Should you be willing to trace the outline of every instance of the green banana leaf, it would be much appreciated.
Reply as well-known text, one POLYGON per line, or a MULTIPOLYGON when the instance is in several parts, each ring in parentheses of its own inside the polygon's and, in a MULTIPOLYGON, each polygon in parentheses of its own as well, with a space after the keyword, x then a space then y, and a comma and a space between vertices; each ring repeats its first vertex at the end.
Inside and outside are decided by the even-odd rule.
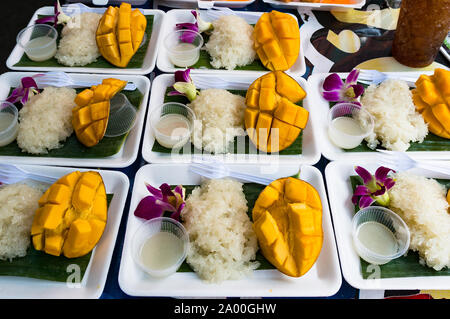
MULTIPOLYGON (((61 282, 66 282, 73 270, 73 265, 78 266, 80 271, 80 280, 83 278, 91 258, 92 252, 77 258, 67 258, 63 256, 54 256, 47 254, 44 252, 35 250, 31 243, 26 256, 18 258, 15 258, 11 261, 6 261, 0 260, 0 276, 11 276, 24 277, 61 282)), ((107 194, 107 198, 108 208, 113 197, 113 194, 107 194)))
MULTIPOLYGON (((450 276, 450 269, 447 268, 440 271, 437 271, 429 267, 421 265, 419 262, 419 254, 416 252, 408 251, 407 255, 393 260, 386 264, 378 266, 380 270, 375 273, 372 265, 360 258, 361 271, 364 279, 368 279, 375 275, 379 278, 393 278, 408 277, 431 276, 450 276)), ((363 181, 360 177, 355 175, 356 176, 350 176, 350 180, 352 187, 353 192, 358 185, 362 185, 363 181)), ((444 185, 448 190, 450 187, 450 180, 436 179, 440 183, 444 185)), ((358 205, 355 205, 355 214, 359 209, 358 205)))
MULTIPOLYGON (((233 144, 234 148, 231 154, 238 154, 244 152, 244 154, 263 154, 263 152, 259 151, 253 144, 247 135, 244 137, 235 137, 233 144), (245 149, 240 146, 238 150, 238 145, 241 145, 243 139, 245 143, 245 149)), ((279 152, 279 155, 297 155, 302 154, 302 146, 303 130, 301 132, 295 141, 287 148, 279 152)), ((184 104, 188 104, 189 102, 187 98, 183 96, 168 96, 168 92, 172 91, 172 88, 167 88, 165 96, 164 103, 171 102, 176 102, 184 104)), ((155 140, 152 149, 153 152, 164 153, 172 153, 172 149, 166 148, 162 146, 155 140)), ((245 97, 247 90, 227 90, 234 94, 240 95, 245 97)), ((203 152, 195 148, 193 144, 191 144, 190 154, 200 154, 203 152)), ((182 147, 177 154, 183 154, 184 151, 182 147)), ((296 104, 302 107, 303 101, 301 101, 296 104)))
MULTIPOLYGON (((265 186, 263 185, 252 183, 245 183, 243 186, 243 190, 247 201, 248 209, 247 213, 251 221, 252 219, 252 211, 255 203, 259 195, 265 186)), ((262 255, 260 250, 258 250, 255 260, 260 263, 258 270, 267 269, 277 269, 262 255)), ((178 272, 194 272, 186 261, 179 268, 178 272)), ((198 185, 182 185, 186 190, 186 197, 190 195, 195 187, 198 187, 198 185)))
MULTIPOLYGON (((125 69, 136 68, 141 68, 143 64, 150 40, 152 32, 154 17, 153 15, 145 15, 147 21, 146 32, 146 37, 144 42, 141 46, 136 52, 125 69)), ((13 66, 22 67, 66 67, 60 63, 59 64, 55 57, 48 60, 38 62, 30 60, 24 52, 22 58, 13 66)), ((119 68, 110 63, 104 58, 101 55, 96 61, 82 67, 84 68, 119 68)), ((61 34, 62 27, 60 24, 57 28, 59 34, 61 34)), ((72 67, 75 73, 78 67, 72 67)), ((60 35, 57 40, 59 44, 60 35)), ((37 18, 46 17, 44 16, 40 16, 37 18)))
MULTIPOLYGON (((0 156, 16 156, 39 157, 73 158, 103 158, 111 156, 119 152, 126 140, 128 133, 115 137, 105 137, 95 146, 90 148, 85 146, 79 142, 74 132, 72 135, 68 137, 61 148, 51 150, 46 154, 41 154, 37 155, 28 153, 21 150, 16 141, 0 148, 0 156)), ((137 88, 133 91, 128 91, 124 90, 120 93, 126 95, 132 105, 134 105, 138 110, 142 101, 143 95, 137 88)), ((76 89, 77 93, 83 89, 76 89)))

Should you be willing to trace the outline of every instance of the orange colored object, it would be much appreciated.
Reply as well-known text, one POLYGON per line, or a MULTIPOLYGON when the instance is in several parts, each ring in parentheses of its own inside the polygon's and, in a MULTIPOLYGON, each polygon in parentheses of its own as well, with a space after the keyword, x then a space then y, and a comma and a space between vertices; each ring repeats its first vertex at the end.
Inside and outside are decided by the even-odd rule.
POLYGON ((252 211, 253 227, 257 236, 260 248, 264 257, 280 271, 288 276, 299 277, 305 274, 315 263, 320 253, 323 241, 322 216, 322 206, 320 197, 316 189, 308 183, 296 178, 290 177, 276 180, 266 187, 260 194, 252 211))
POLYGON ((41 250, 51 255, 58 256, 62 254, 68 258, 76 258, 87 254, 93 249, 100 239, 104 231, 107 220, 107 199, 105 187, 101 175, 97 172, 92 171, 82 172, 76 171, 62 177, 47 190, 39 200, 39 207, 36 211, 31 230, 32 242, 36 250, 41 250))
POLYGON ((262 14, 258 20, 254 28, 254 48, 263 65, 271 71, 279 70, 283 71, 289 69, 296 61, 298 57, 300 49, 300 33, 298 24, 295 18, 288 14, 273 10, 272 12, 262 14))
POLYGON ((413 101, 418 112, 421 113, 425 121, 428 125, 428 129, 434 134, 444 138, 450 139, 450 71, 438 68, 436 68, 432 76, 421 75, 416 82, 416 88, 412 90, 413 101))
POLYGON ((96 34, 97 45, 102 56, 112 64, 119 67, 126 67, 133 56, 139 48, 143 39, 146 29, 147 21, 144 15, 137 9, 132 10, 131 5, 125 2, 120 5, 120 8, 111 6, 104 13, 99 23, 96 34))
POLYGON ((309 113, 306 109, 296 104, 306 97, 306 93, 300 85, 293 78, 281 71, 275 71, 266 74, 257 79, 252 83, 247 91, 246 98, 246 107, 244 115, 245 128, 252 143, 260 150, 267 152, 278 152, 288 147, 296 140, 302 129, 304 129, 308 121, 309 113))
POLYGON ((72 124, 78 140, 87 147, 91 147, 97 145, 104 136, 108 124, 110 108, 110 100, 113 96, 124 88, 127 82, 117 79, 109 78, 103 80, 101 84, 93 86, 89 89, 85 89, 76 96, 75 101, 77 105, 72 111, 72 124))

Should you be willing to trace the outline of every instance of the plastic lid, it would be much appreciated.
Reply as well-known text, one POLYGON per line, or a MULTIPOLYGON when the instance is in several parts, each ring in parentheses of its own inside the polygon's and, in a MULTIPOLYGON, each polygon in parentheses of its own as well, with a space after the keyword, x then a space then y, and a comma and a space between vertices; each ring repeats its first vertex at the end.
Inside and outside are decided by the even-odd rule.
POLYGON ((126 96, 122 93, 118 93, 111 99, 110 104, 110 113, 107 128, 105 134, 106 137, 113 137, 122 135, 128 133, 134 126, 137 114, 137 110, 129 101, 126 96))

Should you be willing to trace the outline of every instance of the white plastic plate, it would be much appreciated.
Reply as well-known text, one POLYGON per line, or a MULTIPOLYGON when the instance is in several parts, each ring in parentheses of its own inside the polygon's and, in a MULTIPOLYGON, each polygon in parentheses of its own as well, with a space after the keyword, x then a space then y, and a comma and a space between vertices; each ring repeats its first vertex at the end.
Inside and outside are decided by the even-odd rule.
MULTIPOLYGON (((101 239, 93 250, 89 264, 82 281, 79 286, 75 286, 69 279, 69 284, 62 282, 56 282, 31 278, 8 276, 0 276, 0 298, 5 299, 41 299, 45 298, 52 299, 94 299, 100 297, 104 288, 116 240, 129 187, 129 181, 127 176, 120 172, 101 170, 96 170, 102 177, 108 194, 114 194, 109 206, 107 224, 101 239)), ((19 167, 28 171, 58 178, 76 170, 87 171, 84 169, 70 168, 66 167, 34 166, 23 165, 19 167)))
MULTIPOLYGON (((174 66, 170 61, 164 45, 164 40, 166 36, 175 30, 175 25, 178 23, 184 23, 188 22, 193 23, 195 20, 190 10, 174 9, 167 12, 161 35, 161 44, 158 52, 157 67, 162 71, 168 73, 172 73, 182 68, 174 66)), ((261 75, 270 71, 270 70, 259 71, 241 70, 206 69, 192 69, 191 73, 207 73, 216 74, 223 73, 224 71, 230 74, 257 74, 261 75)), ((293 66, 285 72, 293 76, 300 77, 306 72, 306 65, 302 47, 300 45, 300 52, 297 60, 293 66)), ((243 18, 250 24, 256 24, 259 18, 264 12, 236 11, 231 11, 236 15, 243 18)), ((207 10, 200 10, 201 17, 206 21, 213 21, 217 17, 223 15, 230 14, 230 11, 214 10, 212 14, 207 10)), ((291 15, 296 19, 295 15, 291 15)))
MULTIPOLYGON (((259 154, 205 154, 202 156, 206 159, 224 160, 225 162, 246 163, 244 162, 265 164, 270 163, 285 163, 290 162, 300 164, 304 164, 315 165, 320 159, 320 154, 313 128, 315 124, 313 119, 310 117, 306 127, 303 131, 302 146, 302 154, 297 155, 259 154)), ((152 88, 142 148, 142 155, 145 160, 150 163, 191 162, 194 156, 198 156, 198 154, 185 154, 181 155, 166 153, 153 152, 152 149, 155 139, 150 122, 150 115, 153 109, 163 104, 167 88, 174 84, 174 74, 163 74, 156 77, 152 83, 152 88)), ((195 84, 197 78, 204 81, 221 79, 228 82, 233 81, 238 81, 243 83, 230 87, 213 84, 207 87, 197 86, 198 89, 214 88, 247 90, 251 83, 260 76, 256 74, 250 75, 242 75, 230 74, 223 70, 220 74, 191 74, 191 78, 195 84)), ((295 77, 295 79, 303 88, 307 92, 307 96, 303 102, 303 106, 309 111, 314 105, 309 102, 309 90, 307 82, 303 77, 295 77)))
MULTIPOLYGON (((119 285, 124 292, 133 296, 230 297, 234 296, 247 297, 263 296, 270 297, 289 296, 293 297, 320 296, 331 296, 337 292, 341 284, 341 276, 333 232, 322 175, 317 168, 310 166, 301 166, 301 178, 309 183, 318 190, 323 204, 323 224, 324 240, 321 252, 315 264, 303 277, 293 278, 284 275, 277 270, 257 270, 253 272, 253 276, 239 280, 226 281, 219 284, 213 284, 202 282, 195 273, 176 273, 168 277, 157 280, 144 273, 135 263, 132 258, 130 249, 131 239, 135 231, 143 221, 134 216, 134 211, 140 200, 149 194, 144 183, 158 186, 163 183, 174 184, 197 185, 201 184, 201 177, 189 171, 188 164, 173 165, 169 164, 152 164, 141 167, 136 175, 132 195, 119 274, 119 285)), ((280 166, 275 172, 263 174, 267 177, 275 179, 282 177, 291 176, 298 172, 299 166, 292 164, 280 166)), ((264 166, 246 165, 240 165, 234 164, 232 169, 251 174, 262 174, 264 166)))
MULTIPOLYGON (((325 170, 325 175, 333 221, 343 276, 350 285, 358 289, 394 290, 407 289, 418 290, 416 289, 446 290, 450 289, 450 276, 405 277, 403 278, 376 278, 376 268, 373 269, 374 275, 374 279, 363 279, 361 272, 360 259, 353 246, 352 235, 352 218, 354 215, 354 207, 351 201, 352 191, 351 185, 349 177, 356 174, 353 169, 356 165, 364 167, 373 173, 380 166, 379 162, 364 157, 357 161, 335 161, 328 164, 325 170)), ((411 173, 432 178, 449 178, 443 174, 435 173, 421 169, 412 169, 411 173)))
MULTIPOLYGON (((118 74, 138 74, 143 75, 152 72, 155 66, 158 48, 159 49, 161 29, 165 16, 164 12, 160 10, 138 9, 145 15, 153 15, 154 18, 151 36, 143 63, 142 68, 120 68, 116 67, 112 68, 90 68, 85 66, 83 67, 70 67, 62 65, 59 67, 44 67, 13 66, 18 62, 19 62, 24 53, 23 49, 20 46, 16 45, 6 62, 8 68, 12 70, 41 71, 58 71, 85 73, 101 73, 105 74, 109 73, 118 74)), ((39 15, 53 15, 54 11, 53 7, 47 6, 49 7, 42 7, 35 12, 28 25, 32 25, 39 15)), ((91 8, 92 12, 94 12, 102 14, 106 9, 106 8, 91 8)))
POLYGON ((352 9, 357 9, 362 8, 365 4, 367 0, 355 0, 355 3, 351 4, 343 4, 323 3, 301 2, 283 2, 279 0, 262 0, 266 3, 271 5, 272 7, 280 9, 296 9, 300 12, 305 9, 327 11, 336 10, 342 11, 352 9))
MULTIPOLYGON (((27 156, 0 156, 0 162, 24 164, 65 166, 90 167, 112 167, 117 168, 126 167, 132 164, 136 159, 138 154, 141 135, 143 129, 149 94, 150 86, 150 80, 146 77, 138 75, 118 75, 110 74, 106 75, 96 74, 79 74, 72 73, 68 74, 75 80, 92 81, 98 81, 99 84, 103 79, 112 77, 134 83, 143 96, 137 115, 135 125, 129 133, 120 151, 116 154, 112 156, 103 158, 69 158, 53 157, 27 156)), ((10 72, 0 75, 0 100, 5 100, 10 92, 10 88, 19 86, 23 77, 36 75, 38 73, 24 72, 10 72)))
MULTIPOLYGON (((329 102, 324 99, 321 94, 321 90, 324 79, 330 74, 326 73, 319 73, 311 75, 308 79, 308 82, 310 91, 310 95, 309 103, 313 103, 311 109, 311 115, 315 124, 314 127, 315 131, 314 134, 319 145, 318 146, 323 156, 330 160, 336 160, 345 159, 350 160, 359 159, 364 157, 368 158, 378 156, 378 152, 346 152, 332 143, 328 136, 328 122, 329 102)), ((412 151, 407 153, 408 155, 417 160, 450 160, 450 152, 446 151, 412 151)), ((396 73, 392 72, 387 74, 398 75, 408 75, 409 72, 396 73)), ((349 73, 338 73, 345 81, 345 79, 349 73)), ((417 72, 412 72, 411 75, 413 74, 417 77, 417 72)), ((424 72, 424 74, 430 74, 430 72, 424 72)))
POLYGON ((205 8, 205 6, 208 8, 213 6, 218 7, 241 8, 245 7, 253 3, 256 0, 243 0, 241 1, 237 0, 235 1, 231 0, 215 1, 203 0, 205 1, 197 0, 154 0, 153 5, 154 8, 158 5, 166 6, 172 8, 177 8, 181 9, 182 8, 186 9, 205 8))

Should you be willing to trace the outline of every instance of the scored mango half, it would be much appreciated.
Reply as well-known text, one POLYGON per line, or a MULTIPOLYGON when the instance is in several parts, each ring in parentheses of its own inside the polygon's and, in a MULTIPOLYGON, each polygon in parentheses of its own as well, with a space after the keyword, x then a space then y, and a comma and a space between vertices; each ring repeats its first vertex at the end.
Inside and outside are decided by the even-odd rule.
POLYGON ((68 258, 76 258, 87 254, 93 249, 100 239, 104 231, 107 220, 107 199, 105 187, 101 175, 93 171, 81 172, 75 171, 62 177, 45 192, 38 202, 39 206, 35 214, 31 230, 33 246, 37 250, 44 251, 48 254, 58 256, 62 254, 68 258))
POLYGON ((425 75, 421 75, 416 82, 416 88, 412 90, 413 101, 416 107, 416 109, 423 117, 428 126, 429 131, 436 135, 445 138, 450 139, 450 71, 444 69, 436 68, 432 76, 425 75))
POLYGON ((96 33, 96 39, 97 45, 102 56, 113 65, 123 68, 127 66, 131 59, 139 48, 143 40, 147 24, 145 16, 137 9, 132 10, 130 3, 123 2, 119 7, 110 6, 105 12, 99 22, 96 33))
POLYGON ((322 218, 322 205, 320 197, 316 189, 308 183, 296 178, 290 177, 276 180, 267 186, 260 194, 252 211, 253 227, 257 237, 262 254, 271 263, 281 272, 291 277, 299 277, 305 274, 315 263, 320 253, 323 241, 322 218))
POLYGON ((104 136, 105 134, 109 118, 110 108, 110 101, 113 96, 124 88, 127 83, 128 82, 117 79, 109 78, 103 80, 101 84, 93 86, 89 89, 85 89, 77 95, 75 99, 76 107, 72 109, 72 124, 78 140, 87 147, 91 147, 97 145, 104 136))
POLYGON ((252 83, 246 93, 246 105, 244 121, 246 130, 249 137, 253 144, 260 150, 267 152, 278 152, 288 147, 296 140, 302 129, 304 129, 308 121, 309 113, 306 109, 296 104, 306 97, 306 93, 300 85, 293 78, 281 71, 275 71, 263 75, 252 83))
POLYGON ((263 13, 258 20, 254 28, 254 48, 263 65, 270 70, 274 71, 277 70, 285 71, 292 67, 295 63, 299 55, 300 47, 300 32, 298 23, 294 17, 286 13, 279 12, 274 10, 269 13, 263 13))

